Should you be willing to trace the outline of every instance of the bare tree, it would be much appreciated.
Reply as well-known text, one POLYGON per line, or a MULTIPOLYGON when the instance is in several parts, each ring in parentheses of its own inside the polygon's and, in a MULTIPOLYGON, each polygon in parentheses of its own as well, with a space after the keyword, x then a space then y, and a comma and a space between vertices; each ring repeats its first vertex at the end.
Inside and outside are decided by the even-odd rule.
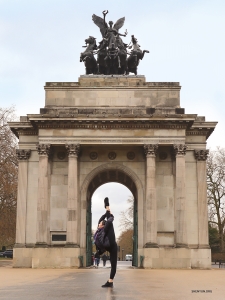
POLYGON ((124 231, 123 231, 120 235, 117 241, 117 242, 120 247, 120 253, 118 253, 118 256, 122 259, 124 259, 125 255, 128 254, 132 254, 133 252, 133 238, 132 240, 133 234, 133 229, 128 229, 124 231), (123 252, 122 250, 123 248, 123 252))
POLYGON ((207 160, 207 195, 208 201, 209 221, 210 225, 218 229, 219 239, 220 251, 224 252, 224 238, 225 216, 225 149, 218 147, 216 151, 210 151, 209 156, 207 160))
POLYGON ((15 119, 14 110, 15 108, 11 107, 6 109, 0 108, 0 246, 11 246, 15 241, 16 217, 16 211, 17 189, 17 182, 18 164, 16 154, 17 143, 17 139, 11 131, 7 122, 11 121, 15 119))
POLYGON ((134 200, 133 196, 130 196, 127 200, 128 205, 129 203, 128 209, 125 210, 120 213, 120 223, 119 227, 124 231, 128 230, 133 229, 133 216, 134 204, 134 200))

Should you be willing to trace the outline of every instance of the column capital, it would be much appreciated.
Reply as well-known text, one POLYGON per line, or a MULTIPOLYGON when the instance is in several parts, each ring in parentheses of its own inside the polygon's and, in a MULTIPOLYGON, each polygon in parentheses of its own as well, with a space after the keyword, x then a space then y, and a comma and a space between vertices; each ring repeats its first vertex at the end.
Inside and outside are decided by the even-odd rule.
POLYGON ((30 148, 29 150, 21 149, 16 149, 16 154, 19 161, 26 161, 30 158, 31 152, 30 148))
POLYGON ((142 147, 144 147, 144 150, 146 157, 151 156, 155 156, 157 152, 158 148, 158 144, 146 144, 142 147))
POLYGON ((209 151, 208 149, 197 150, 195 149, 194 151, 195 159, 199 161, 206 161, 207 157, 208 157, 209 151))
POLYGON ((180 155, 184 155, 182 156, 186 155, 187 146, 184 144, 174 144, 173 147, 174 152, 175 156, 180 155))
POLYGON ((39 155, 45 155, 50 156, 51 150, 51 145, 49 144, 37 144, 36 147, 37 150, 39 155))
POLYGON ((66 144, 65 146, 69 157, 78 157, 78 156, 80 152, 80 144, 66 144))

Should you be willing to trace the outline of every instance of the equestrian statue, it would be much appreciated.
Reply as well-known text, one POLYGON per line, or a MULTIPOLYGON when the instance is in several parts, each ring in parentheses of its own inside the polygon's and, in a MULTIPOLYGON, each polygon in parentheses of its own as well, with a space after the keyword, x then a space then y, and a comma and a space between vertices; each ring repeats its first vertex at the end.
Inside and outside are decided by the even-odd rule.
POLYGON ((119 29, 123 26, 125 21, 125 17, 118 19, 115 24, 112 21, 106 22, 106 15, 108 14, 108 10, 103 10, 103 18, 93 14, 92 17, 93 22, 99 27, 102 37, 102 39, 97 47, 96 43, 96 39, 91 36, 85 40, 86 44, 86 50, 82 53, 79 60, 84 62, 86 69, 86 74, 94 74, 111 75, 116 74, 123 75, 131 73, 137 74, 137 68, 139 61, 143 59, 145 53, 149 53, 149 51, 147 50, 142 51, 136 40, 133 34, 130 45, 124 43, 121 37, 126 37, 128 32, 125 30, 124 34, 119 33, 119 29), (97 61, 94 56, 97 53, 97 61), (128 51, 129 48, 132 51, 128 51))

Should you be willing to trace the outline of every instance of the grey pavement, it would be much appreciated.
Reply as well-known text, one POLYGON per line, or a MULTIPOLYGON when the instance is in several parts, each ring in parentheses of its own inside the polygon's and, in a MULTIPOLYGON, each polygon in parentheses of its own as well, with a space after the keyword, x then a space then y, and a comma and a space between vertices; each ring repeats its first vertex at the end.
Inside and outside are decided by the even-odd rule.
POLYGON ((78 300, 82 299, 95 300, 123 300, 167 299, 171 300, 194 299, 216 299, 220 300, 225 299, 225 268, 214 268, 210 270, 170 270, 148 269, 135 269, 130 266, 130 262, 118 262, 118 268, 114 283, 114 288, 101 288, 101 285, 105 283, 109 276, 110 268, 109 261, 107 267, 103 268, 101 264, 99 268, 81 269, 18 269, 12 268, 12 260, 0 260, 0 299, 38 300, 51 299, 73 299, 78 300))

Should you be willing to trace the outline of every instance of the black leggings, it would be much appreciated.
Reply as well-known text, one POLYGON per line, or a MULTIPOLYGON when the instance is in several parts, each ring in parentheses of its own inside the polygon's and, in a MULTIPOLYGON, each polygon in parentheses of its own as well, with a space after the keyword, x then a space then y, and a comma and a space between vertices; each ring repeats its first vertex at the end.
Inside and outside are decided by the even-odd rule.
POLYGON ((108 250, 110 254, 111 270, 110 275, 110 279, 114 279, 116 273, 117 263, 117 243, 116 243, 111 247, 113 248, 108 249, 108 250))

